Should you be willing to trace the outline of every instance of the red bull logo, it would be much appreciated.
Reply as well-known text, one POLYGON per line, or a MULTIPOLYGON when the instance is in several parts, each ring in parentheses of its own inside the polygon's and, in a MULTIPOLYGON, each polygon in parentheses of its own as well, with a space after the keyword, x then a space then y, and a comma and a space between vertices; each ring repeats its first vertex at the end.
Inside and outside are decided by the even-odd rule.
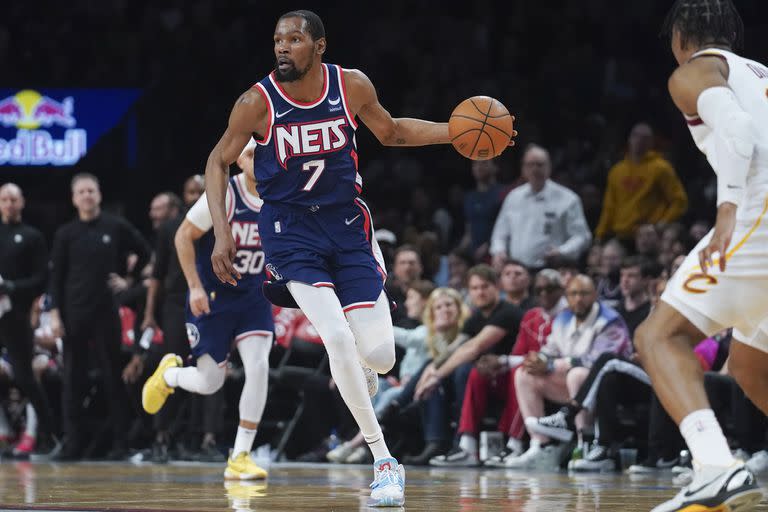
POLYGON ((77 123, 74 113, 74 101, 72 97, 66 97, 58 101, 31 89, 24 89, 14 95, 0 100, 0 127, 17 127, 16 137, 8 140, 0 138, 0 164, 23 165, 72 165, 85 155, 87 146, 86 130, 74 128, 77 123), (56 126, 65 128, 63 139, 54 139, 46 129, 56 126))

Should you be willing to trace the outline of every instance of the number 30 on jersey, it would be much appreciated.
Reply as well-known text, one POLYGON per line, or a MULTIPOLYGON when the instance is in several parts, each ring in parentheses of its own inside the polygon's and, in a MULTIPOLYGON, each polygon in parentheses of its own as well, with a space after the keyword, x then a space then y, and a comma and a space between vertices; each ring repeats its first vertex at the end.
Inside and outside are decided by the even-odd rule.
POLYGON ((236 254, 233 266, 238 273, 243 274, 260 274, 263 270, 265 262, 265 256, 263 251, 254 251, 246 249, 239 249, 236 254))

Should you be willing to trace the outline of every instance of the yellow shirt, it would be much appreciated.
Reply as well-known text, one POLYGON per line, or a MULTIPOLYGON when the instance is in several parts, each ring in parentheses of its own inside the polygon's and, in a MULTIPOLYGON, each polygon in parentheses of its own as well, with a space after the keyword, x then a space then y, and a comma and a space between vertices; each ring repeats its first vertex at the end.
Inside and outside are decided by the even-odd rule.
POLYGON ((601 215, 595 234, 597 239, 605 239, 609 234, 625 239, 632 238, 637 227, 646 223, 668 223, 676 220, 686 211, 688 202, 687 195, 671 164, 655 151, 650 151, 637 163, 626 158, 613 166, 609 172, 601 215))

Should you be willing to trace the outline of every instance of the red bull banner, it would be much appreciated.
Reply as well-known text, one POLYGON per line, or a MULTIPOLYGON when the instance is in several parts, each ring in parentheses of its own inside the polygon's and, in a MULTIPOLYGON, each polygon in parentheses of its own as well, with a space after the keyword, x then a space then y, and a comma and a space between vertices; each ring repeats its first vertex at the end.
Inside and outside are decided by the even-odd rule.
POLYGON ((139 91, 134 89, 0 89, 0 165, 13 166, 71 166, 78 163, 105 133, 119 124, 139 96, 139 91))

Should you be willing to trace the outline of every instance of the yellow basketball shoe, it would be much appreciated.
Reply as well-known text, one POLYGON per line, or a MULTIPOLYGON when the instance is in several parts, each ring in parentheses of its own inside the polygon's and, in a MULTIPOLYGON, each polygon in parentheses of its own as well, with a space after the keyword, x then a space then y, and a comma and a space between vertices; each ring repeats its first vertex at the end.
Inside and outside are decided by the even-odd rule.
POLYGON ((168 385, 163 376, 166 369, 170 368, 183 366, 182 358, 174 354, 168 353, 162 358, 157 368, 150 378, 145 383, 142 390, 142 405, 145 411, 150 414, 156 414, 163 406, 168 396, 174 392, 174 388, 168 385))
POLYGON ((225 479, 238 480, 250 480, 265 479, 268 472, 256 464, 251 457, 249 453, 245 452, 240 452, 234 459, 229 456, 227 463, 227 467, 224 473, 225 479))

